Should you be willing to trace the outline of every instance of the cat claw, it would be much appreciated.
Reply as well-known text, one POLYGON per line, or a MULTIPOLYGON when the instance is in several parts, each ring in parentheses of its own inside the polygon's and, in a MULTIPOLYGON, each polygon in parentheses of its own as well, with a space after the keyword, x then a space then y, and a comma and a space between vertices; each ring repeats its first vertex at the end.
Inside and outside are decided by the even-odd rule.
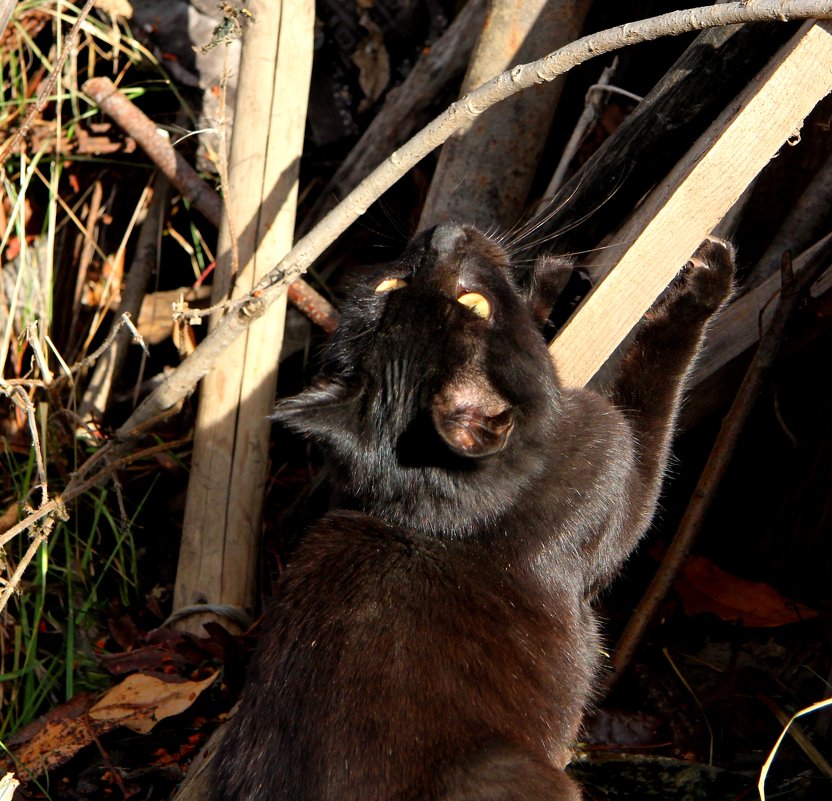
POLYGON ((695 300, 699 306, 714 311, 721 306, 730 295, 733 286, 734 266, 734 250, 729 242, 709 235, 700 245, 684 267, 680 275, 681 289, 695 300))

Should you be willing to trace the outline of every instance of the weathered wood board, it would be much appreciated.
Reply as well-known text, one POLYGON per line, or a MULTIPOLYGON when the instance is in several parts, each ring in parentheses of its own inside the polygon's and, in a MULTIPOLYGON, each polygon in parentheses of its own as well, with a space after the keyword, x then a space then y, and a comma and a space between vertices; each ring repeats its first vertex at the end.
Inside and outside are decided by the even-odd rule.
POLYGON ((616 266, 585 300, 549 347, 564 384, 578 386, 586 384, 653 303, 700 243, 709 234, 763 167, 774 157, 785 142, 798 135, 803 121, 813 108, 832 88, 832 22, 807 22, 694 145, 668 177, 651 194, 616 238, 621 244, 616 266))

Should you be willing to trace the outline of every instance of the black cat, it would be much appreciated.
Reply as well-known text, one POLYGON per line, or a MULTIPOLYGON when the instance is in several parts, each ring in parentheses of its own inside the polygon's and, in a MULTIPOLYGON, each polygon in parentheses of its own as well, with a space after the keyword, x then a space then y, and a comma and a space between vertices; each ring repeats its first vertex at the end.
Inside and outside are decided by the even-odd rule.
POLYGON ((277 407, 276 419, 315 440, 331 460, 348 509, 329 513, 306 532, 279 583, 243 700, 217 756, 218 789, 225 801, 520 801, 580 799, 580 790, 564 770, 595 680, 599 656, 597 626, 590 604, 638 542, 654 513, 684 376, 699 348, 704 328, 732 291, 732 250, 721 242, 707 240, 643 323, 622 363, 609 400, 588 390, 561 387, 539 329, 570 268, 562 261, 545 258, 523 276, 500 244, 468 226, 444 225, 423 235, 349 300, 314 387, 277 407))

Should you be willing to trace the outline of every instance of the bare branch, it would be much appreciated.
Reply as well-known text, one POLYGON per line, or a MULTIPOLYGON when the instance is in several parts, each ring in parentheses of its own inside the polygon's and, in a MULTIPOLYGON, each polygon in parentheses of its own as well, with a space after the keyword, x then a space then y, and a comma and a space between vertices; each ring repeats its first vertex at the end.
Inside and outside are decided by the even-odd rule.
MULTIPOLYGON (((99 77, 85 81, 82 89, 92 100, 126 132, 133 137, 166 178, 218 229, 223 221, 223 201, 219 194, 211 188, 176 150, 166 136, 161 135, 155 123, 118 90, 109 78, 99 77)), ((331 333, 337 325, 337 313, 331 304, 310 286, 304 282, 292 282, 288 291, 289 300, 313 322, 322 327, 327 333, 331 333)))
MULTIPOLYGON (((31 108, 24 121, 0 150, 0 164, 2 164, 31 126, 35 118, 44 108, 62 71, 68 55, 74 48, 83 22, 89 13, 95 0, 86 0, 75 21, 69 33, 65 44, 54 68, 40 90, 37 100, 31 108)), ((5 28, 5 21, 0 31, 5 28)), ((6 9, 2 9, 5 17, 6 9)))
POLYGON ((532 85, 551 80, 590 59, 630 45, 716 26, 749 22, 832 17, 832 0, 758 0, 752 4, 737 2, 670 13, 634 23, 630 23, 584 37, 537 61, 516 67, 498 76, 453 104, 443 113, 378 167, 306 236, 302 238, 288 254, 250 293, 231 306, 226 316, 183 364, 143 402, 117 432, 119 439, 129 437, 135 428, 187 395, 210 369, 228 345, 284 291, 287 284, 299 275, 380 196, 426 155, 441 144, 453 133, 490 106, 532 85))

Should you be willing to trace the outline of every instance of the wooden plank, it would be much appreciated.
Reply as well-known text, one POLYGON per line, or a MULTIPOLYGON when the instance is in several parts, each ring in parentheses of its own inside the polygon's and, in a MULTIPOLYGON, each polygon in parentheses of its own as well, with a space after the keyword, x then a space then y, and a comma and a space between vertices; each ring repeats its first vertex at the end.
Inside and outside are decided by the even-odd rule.
POLYGON ((587 383, 648 309, 700 243, 738 199, 746 187, 786 141, 799 132, 802 122, 818 101, 832 90, 832 23, 807 22, 696 143, 668 177, 639 208, 617 240, 629 244, 611 273, 595 288, 549 347, 565 385, 581 386, 587 383))
MULTIPOLYGON (((255 598, 257 557, 269 447, 269 414, 273 406, 285 312, 285 299, 280 299, 227 349, 222 360, 202 382, 174 597, 174 610, 210 601, 252 612, 255 598)), ((221 227, 217 274, 212 299, 214 303, 247 293, 291 247, 296 207, 297 183, 312 62, 314 15, 313 5, 306 0, 256 0, 247 6, 258 22, 246 27, 235 108, 235 125, 229 160, 230 205, 235 228, 221 227), (240 273, 233 275, 230 246, 236 237, 240 273)), ((178 627, 197 633, 212 616, 203 614, 185 618, 178 627)))
POLYGON ((693 142, 704 132, 717 116, 767 64, 769 60, 792 36, 799 25, 769 22, 721 27, 702 31, 615 131, 567 181, 555 198, 548 197, 550 218, 533 236, 544 243, 532 252, 548 251, 555 247, 559 253, 584 252, 624 223, 641 200, 683 158, 693 142))

